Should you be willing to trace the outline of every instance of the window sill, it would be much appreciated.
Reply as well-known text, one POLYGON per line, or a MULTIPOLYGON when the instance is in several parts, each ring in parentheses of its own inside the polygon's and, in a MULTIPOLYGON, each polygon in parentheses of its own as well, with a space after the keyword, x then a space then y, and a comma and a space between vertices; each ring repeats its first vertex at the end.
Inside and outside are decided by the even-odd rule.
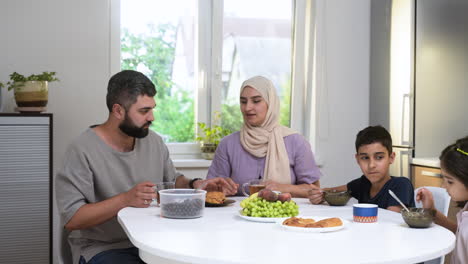
POLYGON ((206 168, 210 167, 212 161, 211 160, 201 159, 172 159, 173 163, 176 168, 206 168))
MULTIPOLYGON (((212 160, 208 160, 199 158, 179 158, 177 159, 172 159, 173 163, 176 168, 209 168, 212 162, 212 160)), ((323 162, 320 158, 320 157, 316 156, 315 159, 316 163, 319 168, 323 168, 323 162)))

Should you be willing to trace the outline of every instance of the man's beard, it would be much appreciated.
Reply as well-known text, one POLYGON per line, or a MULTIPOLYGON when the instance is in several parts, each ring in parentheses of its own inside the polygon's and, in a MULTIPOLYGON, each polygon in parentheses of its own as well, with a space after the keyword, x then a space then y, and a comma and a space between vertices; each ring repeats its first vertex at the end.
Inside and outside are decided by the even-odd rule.
POLYGON ((125 115, 125 119, 124 120, 119 126, 120 130, 127 135, 131 137, 139 138, 143 138, 147 136, 149 132, 149 127, 152 123, 149 121, 141 127, 137 127, 133 122, 128 116, 129 115, 125 115), (148 126, 148 129, 143 127, 148 126))

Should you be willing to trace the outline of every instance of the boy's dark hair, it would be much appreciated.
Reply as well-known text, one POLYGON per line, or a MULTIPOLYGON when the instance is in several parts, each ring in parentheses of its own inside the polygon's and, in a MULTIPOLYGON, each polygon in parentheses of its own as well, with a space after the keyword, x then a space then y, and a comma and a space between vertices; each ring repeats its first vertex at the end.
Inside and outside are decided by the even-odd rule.
MULTIPOLYGON (((439 158, 441 167, 450 174, 455 177, 464 184, 465 188, 468 188, 468 136, 457 140, 455 143, 448 146, 443 150, 439 158)), ((459 207, 464 207, 467 201, 457 202, 459 207)))
POLYGON ((369 126, 362 130, 357 134, 355 143, 356 153, 358 152, 359 148, 364 145, 368 145, 374 143, 381 143, 388 151, 390 156, 392 152, 392 140, 391 136, 387 130, 383 126, 377 125, 379 126, 369 126))
POLYGON ((110 113, 114 104, 119 104, 123 106, 127 111, 131 105, 135 103, 139 95, 144 95, 154 97, 157 92, 154 85, 151 80, 141 73, 136 71, 130 70, 124 70, 112 76, 109 81, 107 90, 106 103, 110 113))

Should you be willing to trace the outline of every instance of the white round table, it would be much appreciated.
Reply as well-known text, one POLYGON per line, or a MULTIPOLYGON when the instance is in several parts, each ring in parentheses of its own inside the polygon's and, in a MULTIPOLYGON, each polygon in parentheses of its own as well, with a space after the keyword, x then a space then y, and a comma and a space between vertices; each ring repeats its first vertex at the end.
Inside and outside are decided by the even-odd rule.
POLYGON ((442 227, 434 224, 426 229, 410 229, 404 222, 400 214, 388 210, 378 209, 378 223, 355 223, 352 219, 352 204, 342 207, 336 207, 325 205, 311 205, 307 199, 293 199, 298 203, 301 216, 338 217, 348 221, 346 227, 335 232, 323 233, 310 233, 287 230, 275 223, 264 223, 248 221, 239 216, 239 201, 246 197, 235 197, 236 203, 225 207, 205 208, 203 217, 195 219, 171 219, 160 217, 160 207, 140 208, 124 208, 118 214, 118 219, 131 241, 139 250, 141 258, 148 263, 201 263, 205 264, 242 263, 406 263, 416 263, 436 258, 451 252, 454 247, 455 237, 453 233, 442 227))

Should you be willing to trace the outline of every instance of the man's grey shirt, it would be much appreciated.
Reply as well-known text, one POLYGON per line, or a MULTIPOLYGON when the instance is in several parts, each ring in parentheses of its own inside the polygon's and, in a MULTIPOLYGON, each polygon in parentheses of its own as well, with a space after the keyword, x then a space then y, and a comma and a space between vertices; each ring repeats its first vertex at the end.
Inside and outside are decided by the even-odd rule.
MULTIPOLYGON (((102 201, 127 191, 143 181, 159 182, 164 181, 174 181, 180 174, 176 171, 170 158, 168 150, 161 137, 152 131, 145 138, 135 139, 134 149, 129 152, 120 152, 113 149, 98 136, 93 129, 89 128, 74 141, 69 147, 64 158, 63 166, 56 176, 55 184, 58 209, 61 217, 61 225, 64 226, 68 222, 81 206, 102 201)), ((74 231, 70 234, 69 239, 73 255, 73 262, 77 264, 81 254, 88 261, 95 255, 106 250, 120 248, 128 248, 133 246, 115 217, 106 222, 88 229, 74 231)))

